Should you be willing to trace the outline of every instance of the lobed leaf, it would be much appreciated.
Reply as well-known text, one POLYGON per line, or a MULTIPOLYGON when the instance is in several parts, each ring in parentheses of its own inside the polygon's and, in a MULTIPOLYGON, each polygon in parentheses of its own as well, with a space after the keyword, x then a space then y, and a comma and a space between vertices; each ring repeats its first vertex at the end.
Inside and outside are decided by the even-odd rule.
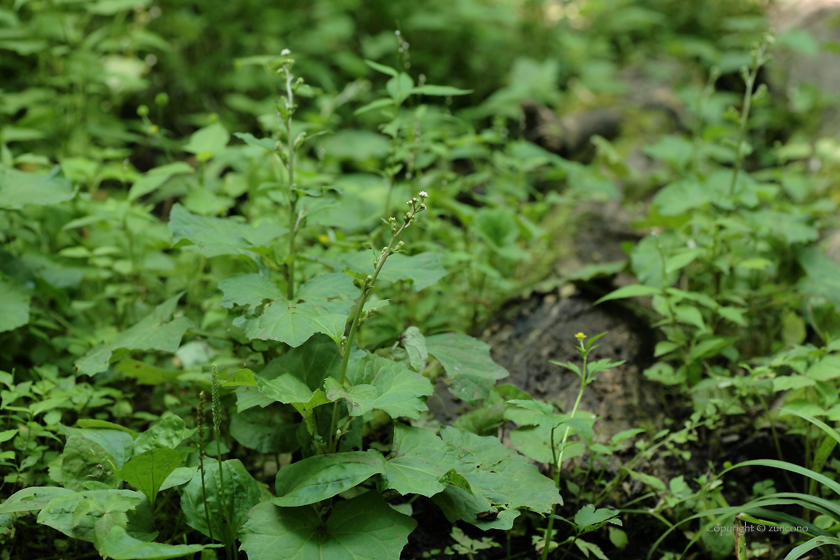
POLYGON ((384 502, 377 492, 368 492, 360 496, 337 504, 327 520, 323 522, 316 512, 309 506, 289 508, 276 506, 268 502, 259 505, 249 512, 249 520, 243 529, 241 537, 241 549, 247 553, 249 560, 273 560, 279 558, 286 560, 309 560, 315 558, 335 560, 399 560, 400 553, 407 543, 407 537, 418 524, 411 518, 399 513, 384 502))
POLYGON ((469 403, 473 404, 487 397, 496 381, 509 375, 506 369, 494 362, 490 357, 490 346, 481 341, 460 333, 448 333, 426 337, 426 345, 429 354, 435 357, 445 369, 451 381, 450 391, 457 397, 469 403))

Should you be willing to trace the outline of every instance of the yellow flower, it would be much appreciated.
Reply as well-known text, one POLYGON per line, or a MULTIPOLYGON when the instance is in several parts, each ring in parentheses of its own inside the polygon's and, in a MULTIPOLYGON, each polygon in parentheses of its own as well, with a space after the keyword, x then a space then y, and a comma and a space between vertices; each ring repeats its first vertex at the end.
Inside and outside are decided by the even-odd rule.
POLYGON ((584 333, 580 332, 575 335, 575 336, 577 339, 582 340, 586 338, 587 337, 584 333))

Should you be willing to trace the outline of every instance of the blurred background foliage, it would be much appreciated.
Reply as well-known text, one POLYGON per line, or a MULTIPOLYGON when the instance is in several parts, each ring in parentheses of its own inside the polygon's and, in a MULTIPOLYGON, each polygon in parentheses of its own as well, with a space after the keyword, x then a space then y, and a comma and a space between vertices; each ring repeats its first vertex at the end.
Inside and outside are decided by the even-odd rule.
POLYGON ((277 54, 286 47, 297 55, 301 74, 330 100, 308 119, 346 120, 351 112, 348 103, 367 100, 378 77, 364 59, 402 67, 427 81, 473 90, 472 96, 452 99, 452 110, 473 107, 466 116, 518 118, 522 99, 536 100, 567 111, 598 96, 617 95, 628 89, 619 72, 629 67, 655 79, 675 84, 718 65, 724 74, 735 71, 747 60, 746 48, 766 26, 760 4, 750 0, 686 2, 677 0, 563 1, 523 0, 431 0, 423 2, 395 2, 386 0, 240 1, 28 1, 19 0, 0 9, 0 42, 3 76, 3 143, 19 151, 117 159, 108 149, 129 148, 133 165, 153 166, 159 147, 186 136, 216 113, 231 130, 257 130, 260 117, 271 112, 278 83, 257 57, 277 54), (140 105, 153 106, 156 95, 167 94, 170 103, 151 112, 150 118, 171 135, 152 139, 135 112, 140 105), (408 47, 402 52, 395 31, 399 31, 408 47))

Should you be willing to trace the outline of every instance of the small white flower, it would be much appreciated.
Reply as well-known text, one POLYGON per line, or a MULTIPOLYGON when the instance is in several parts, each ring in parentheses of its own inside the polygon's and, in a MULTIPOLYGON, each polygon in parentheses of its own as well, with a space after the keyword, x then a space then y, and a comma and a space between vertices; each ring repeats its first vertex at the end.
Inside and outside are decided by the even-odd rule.
POLYGON ((281 52, 281 56, 291 55, 291 51, 288 49, 283 49, 281 52))
POLYGON ((420 191, 418 194, 419 197, 424 199, 429 197, 427 196, 429 196, 427 192, 424 191, 420 191))

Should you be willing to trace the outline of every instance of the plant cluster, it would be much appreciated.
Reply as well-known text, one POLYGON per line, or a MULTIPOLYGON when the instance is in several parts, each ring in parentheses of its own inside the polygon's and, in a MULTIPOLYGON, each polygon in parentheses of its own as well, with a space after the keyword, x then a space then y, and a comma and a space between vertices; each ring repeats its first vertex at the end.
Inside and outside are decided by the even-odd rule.
POLYGON ((835 139, 812 139, 815 113, 832 99, 805 86, 790 92, 791 105, 762 81, 774 51, 819 49, 806 35, 764 35, 766 23, 754 2, 603 1, 463 0, 424 3, 319 0, 304 8, 290 2, 32 1, 0 9, 0 192, 0 560, 24 558, 377 558, 608 558, 636 551, 672 559, 698 543, 705 557, 745 559, 783 550, 791 560, 840 544, 840 463, 835 452, 840 435, 829 423, 840 420, 839 265, 818 244, 834 222, 839 150, 835 139), (595 290, 621 272, 624 286, 603 295, 650 319, 657 337, 654 362, 643 374, 660 387, 669 417, 603 437, 596 416, 582 409, 583 396, 599 376, 624 362, 592 357, 603 334, 577 335, 578 360, 552 362, 581 383, 572 408, 539 400, 513 384, 477 334, 506 299, 571 282, 595 290), (629 259, 554 274, 581 207, 624 203, 644 238, 625 247, 629 259), (628 104, 624 133, 612 139, 595 135, 575 160, 534 144, 523 102, 566 114, 628 104), (776 456, 733 464, 697 454, 735 424, 768 433, 776 456), (410 536, 431 509, 452 523, 437 548, 411 551, 410 536), (639 76, 674 90, 673 123, 659 123, 662 105, 632 95, 639 76), (445 427, 428 410, 441 390, 473 408, 445 427), (746 467, 773 473, 744 489, 731 482, 746 467), (746 524, 778 527, 784 537, 756 540, 746 524), (667 477, 650 466, 665 459, 685 472, 667 477), (792 441, 805 447, 802 462, 782 452, 792 441), (650 531, 639 546, 638 522, 650 531))

